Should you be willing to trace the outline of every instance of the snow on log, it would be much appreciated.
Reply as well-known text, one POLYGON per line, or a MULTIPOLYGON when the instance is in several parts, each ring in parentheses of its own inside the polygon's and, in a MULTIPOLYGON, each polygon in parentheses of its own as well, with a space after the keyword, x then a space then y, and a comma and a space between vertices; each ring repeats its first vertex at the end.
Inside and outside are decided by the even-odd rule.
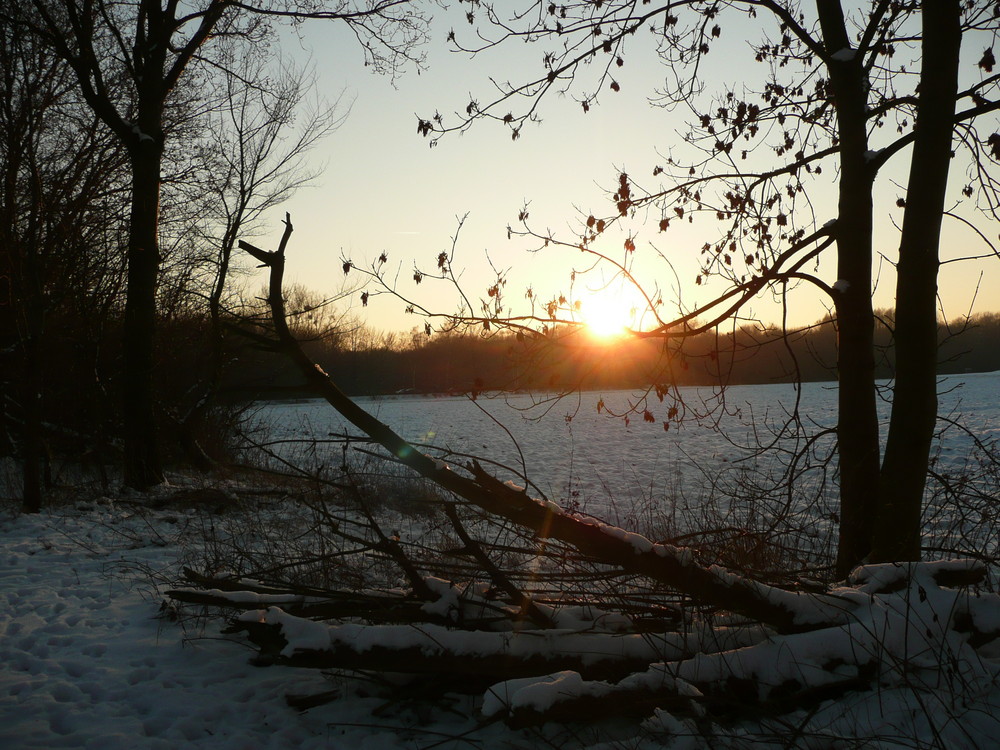
POLYGON ((934 578, 971 570, 976 566, 962 562, 870 566, 855 573, 861 588, 845 588, 836 593, 856 603, 849 622, 820 630, 782 635, 752 645, 655 664, 614 684, 564 676, 508 681, 492 686, 484 697, 484 713, 491 717, 505 713, 508 723, 517 726, 555 720, 600 709, 601 705, 631 705, 638 711, 642 705, 651 714, 654 706, 695 716, 700 709, 684 704, 681 698, 696 698, 699 703, 723 700, 728 692, 739 703, 798 707, 876 682, 884 688, 919 685, 936 690, 942 675, 961 675, 961 679, 991 682, 1000 678, 1000 665, 976 652, 976 640, 963 630, 963 621, 980 619, 978 624, 996 630, 997 595, 980 596, 966 589, 953 589, 938 585, 934 578), (699 695, 678 689, 691 685, 699 695), (887 594, 876 590, 888 585, 893 589, 887 594))
POLYGON ((696 627, 685 633, 653 634, 625 634, 582 632, 559 629, 496 632, 459 630, 437 625, 365 625, 354 623, 329 625, 294 616, 275 606, 265 610, 247 611, 236 618, 233 629, 247 630, 251 640, 261 648, 261 661, 322 669, 335 668, 400 672, 494 676, 534 676, 560 670, 573 670, 592 678, 620 677, 648 667, 649 663, 681 658, 707 649, 734 649, 766 638, 763 628, 726 628, 696 627))

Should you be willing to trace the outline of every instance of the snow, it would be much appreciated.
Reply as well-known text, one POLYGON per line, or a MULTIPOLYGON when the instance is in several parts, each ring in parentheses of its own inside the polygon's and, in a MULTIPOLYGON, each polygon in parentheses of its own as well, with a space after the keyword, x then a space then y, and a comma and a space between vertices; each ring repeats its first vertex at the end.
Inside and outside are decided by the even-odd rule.
MULTIPOLYGON (((808 617, 813 605, 826 614, 836 607, 852 614, 833 627, 787 636, 741 628, 706 628, 664 635, 626 633, 628 618, 584 605, 553 611, 560 629, 547 631, 468 632, 435 625, 373 626, 355 622, 321 623, 287 614, 280 606, 294 599, 249 591, 209 591, 252 607, 243 618, 278 624, 287 642, 285 655, 346 645, 358 650, 415 647, 430 655, 446 650, 458 656, 582 654, 584 664, 628 655, 651 666, 617 683, 589 680, 570 670, 500 682, 473 696, 451 695, 426 702, 420 711, 397 706, 386 714, 386 698, 363 682, 345 675, 327 678, 317 670, 251 666, 253 653, 241 636, 219 637, 218 621, 189 620, 163 601, 202 522, 194 511, 144 510, 118 500, 103 498, 35 516, 0 515, 0 748, 162 748, 421 748, 466 733, 482 747, 606 747, 592 733, 561 729, 553 723, 535 735, 483 720, 519 711, 542 711, 570 698, 600 699, 622 690, 657 687, 698 704, 705 684, 751 674, 764 700, 791 680, 806 686, 832 685, 858 676, 857 665, 876 665, 876 690, 849 694, 783 717, 804 737, 828 738, 824 746, 857 746, 853 738, 880 738, 878 747, 990 747, 1000 731, 1000 643, 975 648, 951 625, 963 614, 982 631, 1000 630, 1000 595, 987 592, 975 594, 938 585, 934 576, 976 571, 978 563, 951 561, 918 565, 870 565, 855 572, 848 584, 824 600, 789 592, 799 617, 808 617), (288 694, 313 695, 334 689, 338 699, 300 714, 285 703, 288 694), (713 643, 717 653, 692 653, 698 643, 713 643)), ((642 747, 785 747, 784 724, 753 717, 725 726, 658 709, 630 725, 642 747), (711 742, 699 734, 711 726, 711 742)), ((430 577, 424 582, 440 597, 428 606, 443 613, 486 596, 487 590, 430 577)), ((743 579, 719 568, 719 578, 743 579)))
POLYGON ((619 527, 605 523, 593 517, 579 517, 575 519, 586 525, 598 528, 601 532, 610 537, 628 544, 635 550, 636 554, 649 553, 656 547, 663 548, 657 551, 658 556, 665 557, 679 550, 668 545, 656 545, 643 535, 623 529, 619 527))
POLYGON ((485 718, 517 709, 528 708, 538 711, 546 710, 559 700, 568 697, 601 697, 613 691, 611 685, 605 682, 585 682, 577 672, 563 671, 538 678, 526 678, 504 681, 488 689, 481 710, 485 718))
MULTIPOLYGON (((512 479, 518 488, 528 483, 553 501, 548 510, 571 508, 655 539, 639 520, 646 507, 654 514, 669 514, 670 506, 662 499, 685 495, 693 498, 709 492, 728 492, 748 466, 759 466, 766 474, 781 461, 757 463, 750 455, 757 439, 784 424, 784 416, 799 397, 808 405, 817 429, 834 428, 837 421, 837 391, 834 383, 804 383, 798 391, 790 385, 730 386, 725 399, 743 417, 727 416, 720 432, 687 421, 682 428, 664 432, 661 425, 634 420, 628 425, 597 412, 597 403, 602 397, 609 409, 626 410, 635 393, 624 391, 582 393, 572 421, 566 422, 566 408, 556 407, 537 420, 520 418, 519 414, 532 415, 530 394, 510 394, 507 425, 522 452, 514 450, 511 438, 467 399, 414 396, 358 400, 406 439, 472 454, 488 455, 506 466, 520 466, 523 457, 530 484, 523 477, 498 474, 500 480, 512 479), (734 445, 751 446, 749 453, 737 450, 734 445), (702 473, 696 465, 711 467, 712 473, 702 473)), ((282 440, 281 455, 309 467, 317 460, 304 442, 297 454, 294 442, 318 435, 352 433, 355 429, 321 401, 263 404, 256 420, 274 441, 282 440)), ((965 375, 942 377, 939 396, 941 413, 957 412, 974 421, 967 426, 985 441, 998 434, 995 394, 1000 387, 998 375, 965 375)), ((809 524, 818 533, 836 535, 828 516, 836 510, 830 496, 817 497, 812 490, 820 475, 813 472, 803 475, 795 488, 794 513, 803 515, 794 523, 809 524)), ((952 429, 945 439, 947 471, 962 472, 961 461, 975 452, 972 440, 952 429)), ((682 396, 687 404, 713 403, 710 389, 681 388, 682 396)), ((879 401, 880 421, 888 418, 887 403, 879 401)), ((338 452, 328 458, 334 469, 342 459, 338 452)), ((944 546, 959 544, 955 539, 940 542, 944 546)), ((793 451, 792 437, 782 450, 793 451)), ((492 408, 506 408, 494 400, 492 408)), ((835 226, 834 218, 823 227, 835 226)))
POLYGON ((331 635, 329 627, 319 622, 287 614, 278 607, 270 607, 265 611, 259 610, 245 613, 237 619, 244 621, 253 621, 281 626, 282 633, 288 642, 281 652, 282 656, 290 657, 298 652, 329 649, 331 642, 331 635))
MULTIPOLYGON (((332 683, 316 670, 251 666, 245 643, 218 637, 218 625, 210 622, 203 634, 196 623, 158 617, 163 599, 154 584, 182 558, 181 537, 190 537, 198 522, 191 514, 137 512, 107 499, 34 516, 14 516, 7 510, 0 514, 0 748, 97 748, 107 750, 206 748, 217 750, 276 748, 385 750, 431 744, 432 730, 460 734, 477 728, 474 706, 460 706, 463 716, 441 710, 427 726, 405 711, 381 718, 374 715, 385 697, 366 696, 362 687, 346 679, 332 683), (342 698, 302 714, 285 705, 286 694, 318 694, 335 688, 342 698)), ((294 632, 295 643, 317 645, 321 626, 313 625, 294 632)), ((511 732, 497 726, 498 737, 511 732)))
POLYGON ((644 723, 644 728, 652 733, 665 735, 669 738, 664 747, 670 750, 694 750, 700 746, 697 729, 692 719, 679 719, 668 712, 661 709, 656 709, 653 716, 644 723))
POLYGON ((850 282, 845 279, 839 279, 834 283, 832 288, 836 291, 840 293, 845 293, 850 287, 850 282))
MULTIPOLYGON (((500 724, 481 729, 480 699, 452 696, 425 718, 403 711, 389 716, 377 715, 386 698, 368 694, 364 682, 340 678, 332 684, 316 670, 251 666, 245 640, 220 638, 217 625, 172 620, 173 608, 162 609, 163 596, 185 555, 184 546, 198 530, 200 520, 191 512, 143 511, 108 498, 34 516, 0 515, 0 748, 92 747, 107 750, 198 748, 237 750, 245 748, 419 748, 442 739, 433 733, 457 735, 472 731, 487 746, 504 747, 520 734, 500 724), (286 706, 286 694, 319 694, 332 688, 340 693, 338 700, 301 714, 286 706)), ((559 618, 565 629, 544 636, 509 633, 463 633, 434 626, 383 629, 348 623, 332 629, 263 605, 281 599, 273 594, 209 590, 205 592, 263 608, 250 610, 246 617, 280 623, 288 642, 286 654, 342 642, 364 647, 416 645, 432 651, 443 643, 472 655, 506 647, 513 656, 579 651, 591 661, 628 654, 647 659, 677 658, 696 641, 697 633, 663 637, 618 634, 627 624, 620 615, 583 607, 560 609, 559 618)), ((736 646, 758 641, 763 635, 716 629, 712 638, 736 646)), ((450 593, 472 594, 442 579, 428 579, 428 585, 450 600, 450 593)))
POLYGON ((516 492, 525 492, 526 488, 522 485, 517 484, 513 480, 509 480, 503 483, 510 489, 516 492))
POLYGON ((857 51, 855 49, 846 47, 838 50, 830 56, 832 60, 840 62, 849 62, 855 59, 857 51))
POLYGON ((450 582, 439 578, 428 577, 423 580, 430 590, 438 594, 439 598, 435 601, 425 603, 420 609, 425 612, 447 618, 453 613, 458 611, 460 606, 459 597, 461 592, 450 582))

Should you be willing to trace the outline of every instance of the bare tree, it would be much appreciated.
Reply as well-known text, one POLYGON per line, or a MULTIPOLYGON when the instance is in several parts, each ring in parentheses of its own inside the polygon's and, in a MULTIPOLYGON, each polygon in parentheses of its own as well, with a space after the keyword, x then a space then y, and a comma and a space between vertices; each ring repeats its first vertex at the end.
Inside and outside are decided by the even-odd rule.
POLYGON ((128 260, 128 280, 123 333, 123 410, 125 447, 124 478, 127 485, 142 489, 162 482, 161 461, 157 444, 152 378, 157 278, 160 260, 158 231, 162 166, 166 144, 165 115, 178 86, 192 65, 211 65, 220 40, 241 39, 251 46, 264 40, 270 28, 270 19, 326 19, 348 24, 365 50, 366 62, 393 74, 407 61, 415 61, 414 47, 423 37, 426 20, 415 3, 381 0, 374 3, 334 3, 329 7, 314 3, 242 3, 229 0, 205 0, 190 6, 174 0, 113 3, 102 0, 35 0, 26 4, 7 2, 0 6, 0 20, 44 40, 72 67, 82 97, 129 152, 132 180, 132 195, 128 260), (109 81, 122 77, 128 86, 120 95, 110 90, 109 81))
MULTIPOLYGON (((45 352, 54 327, 72 326, 76 347, 98 340, 95 334, 107 320, 123 276, 119 247, 122 210, 127 201, 124 188, 125 154, 77 95, 71 69, 36 38, 16 33, 6 25, 0 31, 0 147, 0 252, 8 259, 9 331, 4 357, 14 366, 5 368, 5 418, 15 403, 22 468, 23 505, 26 511, 39 511, 42 498, 43 415, 50 396, 46 389, 45 352)), ((60 372, 67 368, 77 374, 76 393, 79 398, 80 375, 70 363, 77 358, 64 351, 60 372)))
MULTIPOLYGON (((663 186, 645 189, 633 175, 620 174, 613 193, 614 212, 587 218, 579 237, 565 238, 531 228, 525 211, 520 226, 510 230, 544 244, 577 247, 643 290, 653 324, 636 335, 682 338, 735 318, 758 294, 802 282, 814 285, 834 308, 838 337, 839 418, 837 429, 841 514, 838 571, 843 575, 862 560, 914 560, 920 557, 920 521, 931 439, 936 419, 936 291, 940 234, 953 155, 962 150, 968 179, 960 199, 976 196, 981 216, 996 218, 998 192, 992 170, 1000 153, 1000 136, 990 133, 1000 99, 991 42, 1000 27, 997 3, 876 1, 861 10, 822 0, 810 10, 800 3, 769 0, 691 0, 656 4, 621 2, 528 4, 517 8, 474 0, 468 3, 470 22, 479 23, 475 46, 457 47, 476 54, 519 38, 545 45, 543 71, 531 81, 504 84, 488 101, 473 100, 453 122, 440 115, 418 121, 418 131, 434 140, 484 119, 502 123, 516 139, 551 92, 573 93, 584 111, 621 88, 639 31, 651 33, 669 78, 658 103, 688 107, 693 115, 686 138, 691 158, 670 157, 652 171, 663 186), (728 286, 710 303, 671 317, 662 312, 662 292, 630 274, 637 230, 629 230, 621 257, 600 249, 612 226, 640 225, 658 212, 658 231, 668 231, 672 222, 717 219, 722 231, 707 229, 696 282, 721 281, 728 286), (883 455, 876 410, 873 286, 873 194, 909 148, 908 183, 897 204, 903 211, 896 271, 895 378, 891 421, 883 455), (760 41, 749 41, 764 70, 758 86, 712 90, 700 71, 705 56, 719 51, 732 27, 760 29, 760 41), (825 282, 809 268, 830 248, 836 254, 836 283, 825 282), (838 207, 823 207, 811 192, 834 172, 838 207), (959 74, 962 42, 975 46, 977 66, 959 74)), ((535 327, 575 321, 557 298, 541 314, 518 317, 488 309, 465 313, 466 323, 535 327)))
POLYGON ((210 329, 207 360, 195 387, 197 391, 192 407, 179 417, 183 425, 182 436, 195 460, 203 464, 209 460, 194 436, 213 405, 233 346, 227 342, 227 328, 241 314, 242 302, 231 287, 232 273, 243 269, 233 263, 232 254, 237 236, 251 236, 260 229, 263 215, 318 178, 321 169, 306 164, 308 154, 318 142, 338 127, 348 112, 338 101, 328 105, 322 102, 307 103, 306 98, 313 85, 311 76, 286 64, 271 72, 272 62, 263 59, 251 48, 236 47, 230 53, 233 59, 223 71, 219 95, 220 107, 209 115, 208 136, 199 146, 198 177, 181 185, 184 195, 194 201, 206 196, 211 204, 199 218, 203 234, 197 244, 202 248, 199 299, 207 301, 210 329), (258 82, 268 79, 266 88, 258 82))

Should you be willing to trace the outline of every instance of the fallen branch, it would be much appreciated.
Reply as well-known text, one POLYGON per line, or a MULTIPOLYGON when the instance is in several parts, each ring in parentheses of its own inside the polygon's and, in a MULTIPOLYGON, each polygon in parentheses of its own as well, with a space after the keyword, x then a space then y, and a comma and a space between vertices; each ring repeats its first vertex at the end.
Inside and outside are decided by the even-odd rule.
POLYGON ((462 676, 480 676, 487 680, 477 691, 500 679, 534 676, 560 670, 572 670, 593 679, 618 679, 648 668, 650 663, 690 656, 710 648, 728 650, 763 640, 768 634, 761 628, 709 628, 706 624, 687 633, 649 634, 625 634, 552 630, 527 630, 500 632, 464 631, 432 624, 410 625, 364 625, 353 623, 329 625, 291 615, 277 607, 240 614, 227 632, 246 631, 250 640, 261 649, 257 664, 278 664, 319 669, 345 669, 462 676))
POLYGON ((416 597, 411 593, 370 591, 360 592, 322 590, 306 587, 279 588, 261 585, 235 578, 213 578, 185 569, 185 578, 197 583, 199 587, 177 588, 166 591, 166 595, 179 602, 239 611, 255 610, 275 606, 296 617, 319 619, 343 619, 356 618, 375 623, 433 623, 468 629, 507 630, 520 620, 519 609, 512 604, 479 596, 457 596, 449 583, 438 579, 425 579, 423 588, 428 592, 427 600, 416 597))
POLYGON ((346 396, 322 369, 305 354, 287 326, 282 290, 286 247, 294 227, 286 213, 285 228, 277 251, 264 251, 242 240, 238 245, 269 269, 268 301, 280 350, 291 359, 312 388, 343 416, 415 472, 482 509, 532 530, 538 537, 559 539, 574 546, 582 553, 628 572, 640 574, 690 595, 701 602, 740 613, 786 632, 806 631, 846 621, 855 605, 830 594, 786 591, 744 577, 717 566, 700 566, 693 550, 655 543, 640 535, 600 523, 596 519, 568 514, 555 504, 534 499, 519 488, 495 479, 474 462, 470 468, 471 476, 460 475, 445 464, 421 452, 346 396))

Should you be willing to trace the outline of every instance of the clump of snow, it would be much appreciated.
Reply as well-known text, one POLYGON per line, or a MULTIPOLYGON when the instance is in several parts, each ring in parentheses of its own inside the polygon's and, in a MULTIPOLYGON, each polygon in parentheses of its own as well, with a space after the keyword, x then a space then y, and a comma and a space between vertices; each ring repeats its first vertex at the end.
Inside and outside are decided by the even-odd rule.
POLYGON ((846 47, 838 50, 831 55, 832 60, 840 62, 849 62, 855 59, 857 53, 856 49, 846 47))
POLYGON ((549 500, 537 500, 535 501, 553 515, 561 515, 564 513, 564 509, 556 502, 549 500))
POLYGON ((587 516, 580 516, 575 519, 580 523, 599 529, 603 534, 628 544, 634 548, 636 554, 648 553, 654 549, 654 543, 644 536, 601 521, 593 517, 587 516))
POLYGON ((837 292, 842 294, 846 292, 850 287, 850 282, 845 279, 839 279, 833 284, 832 288, 837 292))
POLYGON ((131 132, 139 137, 140 142, 153 142, 154 140, 152 136, 141 131, 137 123, 133 123, 131 128, 131 132))
MULTIPOLYGON (((992 593, 973 595, 968 601, 968 613, 972 625, 982 633, 1000 635, 1000 595, 992 593)), ((988 645, 990 658, 1000 659, 1000 638, 998 638, 988 645)))
POLYGON ((590 605, 570 606, 555 607, 550 605, 535 605, 540 607, 556 624, 560 629, 606 633, 623 633, 628 631, 633 624, 630 618, 617 612, 609 612, 590 605))
POLYGON ((682 566, 690 566, 696 561, 693 549, 682 547, 677 547, 660 543, 654 545, 653 551, 660 557, 672 557, 682 566))
POLYGON ((271 606, 266 610, 247 611, 241 614, 237 619, 244 622, 255 622, 280 626, 282 636, 286 639, 287 643, 280 653, 288 658, 297 652, 327 650, 331 643, 329 626, 322 623, 288 614, 278 607, 271 606))
POLYGON ((424 582, 439 598, 432 602, 426 602, 421 606, 421 610, 429 614, 437 615, 445 618, 454 617, 459 610, 460 606, 459 596, 461 592, 450 582, 436 577, 425 577, 424 582))
POLYGON ((488 689, 484 697, 481 712, 487 718, 503 712, 512 712, 518 709, 530 709, 541 712, 546 710, 560 700, 583 697, 600 697, 611 693, 611 685, 605 682, 584 681, 579 673, 572 671, 564 671, 544 676, 509 680, 497 684, 488 689))
POLYGON ((985 573, 985 566, 975 559, 951 559, 945 560, 923 562, 870 564, 861 566, 852 571, 848 579, 849 584, 861 591, 868 592, 888 591, 914 577, 922 579, 933 578, 938 574, 959 573, 985 573))

